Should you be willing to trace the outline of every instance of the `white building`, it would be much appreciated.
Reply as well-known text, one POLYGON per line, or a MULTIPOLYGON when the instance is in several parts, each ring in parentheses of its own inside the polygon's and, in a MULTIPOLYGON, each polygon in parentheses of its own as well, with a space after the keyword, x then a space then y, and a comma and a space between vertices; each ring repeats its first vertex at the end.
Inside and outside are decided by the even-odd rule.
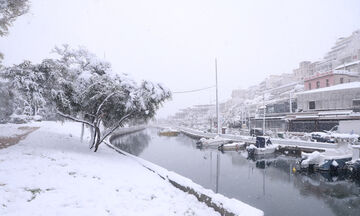
POLYGON ((358 111, 360 108, 360 82, 351 82, 349 83, 341 84, 323 88, 301 92, 296 94, 297 100, 297 106, 300 111, 308 112, 326 110, 324 111, 335 110, 351 110, 358 111))
POLYGON ((319 62, 319 63, 316 67, 315 72, 320 73, 335 69, 336 70, 346 70, 360 74, 360 30, 358 30, 353 32, 350 36, 346 37, 342 37, 337 40, 335 44, 331 49, 325 56, 323 61, 319 62))

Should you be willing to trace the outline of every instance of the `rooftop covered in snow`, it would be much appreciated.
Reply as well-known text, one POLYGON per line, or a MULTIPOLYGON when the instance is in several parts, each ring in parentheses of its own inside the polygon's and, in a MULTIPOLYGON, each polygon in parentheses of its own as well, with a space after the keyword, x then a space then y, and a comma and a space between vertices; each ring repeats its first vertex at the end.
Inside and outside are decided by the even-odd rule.
POLYGON ((342 64, 336 67, 335 70, 347 67, 352 65, 359 64, 360 62, 360 60, 351 62, 343 64, 342 64))
POLYGON ((330 91, 335 91, 349 89, 355 89, 360 88, 360 82, 351 82, 349 83, 341 84, 328 87, 317 89, 307 91, 296 93, 296 95, 300 95, 316 93, 330 91))

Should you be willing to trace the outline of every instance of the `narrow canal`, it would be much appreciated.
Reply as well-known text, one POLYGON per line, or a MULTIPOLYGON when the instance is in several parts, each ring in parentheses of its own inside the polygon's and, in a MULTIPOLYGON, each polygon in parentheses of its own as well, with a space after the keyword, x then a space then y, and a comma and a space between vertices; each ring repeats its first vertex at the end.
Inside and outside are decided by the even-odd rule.
POLYGON ((114 139, 111 143, 126 151, 191 179, 196 183, 231 198, 236 198, 259 209, 263 210, 266 216, 287 216, 322 215, 327 216, 360 215, 360 184, 356 183, 338 176, 332 176, 324 174, 308 174, 294 173, 292 169, 298 159, 291 157, 279 156, 271 158, 255 160, 247 159, 247 154, 243 152, 228 152, 222 153, 214 149, 196 149, 196 140, 181 134, 176 137, 170 137, 158 136, 158 129, 146 129, 146 130, 114 139))

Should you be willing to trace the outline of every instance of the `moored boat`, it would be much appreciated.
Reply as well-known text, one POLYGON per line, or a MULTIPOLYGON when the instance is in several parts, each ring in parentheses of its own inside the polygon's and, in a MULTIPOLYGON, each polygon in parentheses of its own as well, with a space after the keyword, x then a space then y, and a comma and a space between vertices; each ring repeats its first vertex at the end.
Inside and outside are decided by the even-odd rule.
POLYGON ((160 137, 161 136, 176 136, 181 132, 175 129, 169 128, 165 128, 163 129, 159 132, 160 137))
POLYGON ((360 180, 360 160, 355 160, 357 161, 350 161, 346 163, 346 166, 345 166, 349 176, 352 178, 359 180, 360 180))
POLYGON ((345 167, 346 163, 352 160, 352 149, 351 145, 347 144, 343 144, 338 147, 339 148, 333 149, 326 149, 325 152, 321 152, 315 151, 311 153, 302 153, 302 158, 299 162, 301 169, 310 169, 314 171, 316 170, 323 171, 337 171, 342 169, 345 167))
POLYGON ((202 138, 197 142, 197 146, 200 147, 217 147, 224 144, 230 143, 232 141, 229 139, 223 138, 219 136, 217 136, 213 138, 202 138))
POLYGON ((244 149, 245 145, 246 145, 245 142, 233 142, 235 143, 224 144, 220 144, 222 145, 218 146, 218 150, 223 151, 238 151, 242 149, 244 149))
POLYGON ((271 154, 275 153, 276 149, 277 149, 277 145, 272 144, 270 137, 266 136, 258 136, 257 138, 256 136, 256 141, 255 145, 253 144, 249 145, 247 148, 247 150, 249 155, 260 155, 271 154))

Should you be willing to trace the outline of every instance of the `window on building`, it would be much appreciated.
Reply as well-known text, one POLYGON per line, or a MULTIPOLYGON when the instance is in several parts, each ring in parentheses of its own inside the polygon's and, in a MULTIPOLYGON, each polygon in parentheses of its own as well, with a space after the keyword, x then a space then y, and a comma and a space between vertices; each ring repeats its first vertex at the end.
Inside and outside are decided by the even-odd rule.
POLYGON ((315 101, 310 101, 309 104, 309 109, 315 109, 315 101))
POLYGON ((320 88, 320 81, 317 81, 316 84, 316 88, 320 88))
POLYGON ((308 83, 308 87, 310 91, 311 89, 311 83, 308 83))
POLYGON ((360 99, 353 99, 353 111, 356 112, 360 112, 360 99))
POLYGON ((360 99, 353 99, 353 106, 356 107, 360 107, 360 99))
POLYGON ((342 76, 340 79, 340 83, 344 83, 344 78, 342 76))
POLYGON ((326 87, 329 87, 330 86, 329 79, 326 79, 326 87))

